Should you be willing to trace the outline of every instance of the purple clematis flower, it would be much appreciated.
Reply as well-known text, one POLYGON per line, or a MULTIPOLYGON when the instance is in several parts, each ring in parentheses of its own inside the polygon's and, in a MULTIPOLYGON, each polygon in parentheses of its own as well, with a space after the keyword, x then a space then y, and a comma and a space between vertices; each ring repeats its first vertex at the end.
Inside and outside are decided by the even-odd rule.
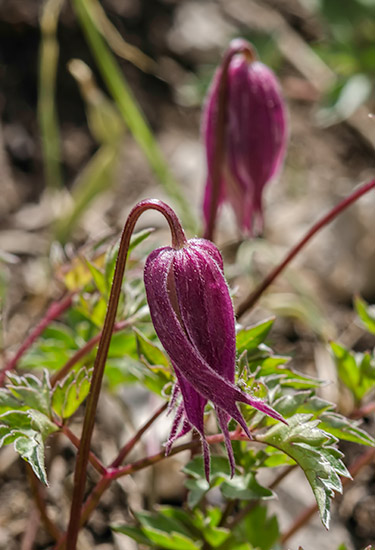
POLYGON ((246 234, 251 234, 254 228, 261 231, 263 225, 262 204, 262 196, 264 187, 279 170, 285 154, 287 138, 286 111, 279 84, 274 74, 267 66, 256 60, 252 46, 243 39, 232 40, 221 67, 216 72, 207 97, 203 115, 202 129, 205 143, 208 171, 203 208, 206 226, 206 236, 212 236, 207 230, 211 216, 216 216, 217 207, 226 200, 230 203, 236 215, 238 225, 246 234), (215 176, 215 166, 219 162, 221 167, 219 174, 215 176), (213 203, 213 192, 218 195, 213 203), (218 148, 217 139, 222 141, 218 148))
POLYGON ((223 433, 233 476, 234 470, 234 458, 228 430, 228 424, 230 417, 237 421, 250 439, 250 432, 236 402, 245 403, 274 418, 284 421, 280 415, 260 399, 247 395, 234 385, 236 352, 235 343, 235 322, 233 308, 227 284, 223 274, 223 264, 221 256, 215 245, 204 239, 194 239, 187 241, 179 248, 165 247, 157 249, 150 254, 145 264, 144 277, 146 292, 152 320, 157 334, 170 358, 176 374, 177 381, 171 402, 176 402, 178 394, 182 394, 182 400, 177 410, 167 447, 167 453, 175 439, 195 428, 202 439, 206 477, 209 478, 209 448, 204 436, 204 408, 209 399, 214 406, 220 427, 223 433))

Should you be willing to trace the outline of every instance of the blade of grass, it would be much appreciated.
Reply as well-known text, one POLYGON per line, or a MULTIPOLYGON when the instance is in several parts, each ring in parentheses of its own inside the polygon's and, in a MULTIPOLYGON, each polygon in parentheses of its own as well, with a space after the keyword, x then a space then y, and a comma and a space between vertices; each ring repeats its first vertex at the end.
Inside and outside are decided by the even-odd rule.
POLYGON ((39 59, 38 114, 38 119, 41 135, 45 176, 47 186, 53 188, 61 188, 63 181, 60 159, 60 141, 58 120, 55 101, 57 67, 59 52, 59 47, 56 35, 58 20, 64 1, 65 0, 46 0, 43 7, 40 19, 41 39, 39 59))
POLYGON ((95 21, 96 27, 101 33, 114 53, 126 60, 137 66, 140 70, 157 75, 158 73, 158 65, 154 60, 143 53, 140 49, 125 41, 117 29, 108 18, 103 8, 98 0, 90 0, 91 15, 95 21))
POLYGON ((103 145, 93 156, 84 168, 80 175, 79 182, 73 193, 73 207, 70 213, 57 221, 54 232, 54 238, 62 243, 66 243, 70 236, 72 231, 76 226, 90 203, 100 194, 109 188, 109 182, 113 180, 113 173, 115 169, 118 156, 116 148, 108 145, 103 145))
POLYGON ((73 186, 71 194, 73 199, 71 210, 63 215, 57 222, 55 226, 55 238, 62 243, 66 242, 77 224, 94 199, 109 189, 114 182, 114 175, 120 155, 125 127, 123 120, 114 103, 106 97, 104 93, 98 88, 90 68, 81 60, 75 59, 68 62, 68 69, 77 82, 84 101, 88 125, 93 137, 101 146, 81 171, 73 186))
POLYGON ((169 197, 173 200, 177 207, 184 227, 192 232, 196 231, 196 222, 188 202, 184 197, 177 183, 171 173, 150 128, 143 115, 136 101, 114 56, 104 40, 95 23, 95 18, 92 14, 92 3, 88 0, 72 0, 72 4, 102 76, 105 83, 126 123, 134 137, 143 151, 150 165, 169 197))

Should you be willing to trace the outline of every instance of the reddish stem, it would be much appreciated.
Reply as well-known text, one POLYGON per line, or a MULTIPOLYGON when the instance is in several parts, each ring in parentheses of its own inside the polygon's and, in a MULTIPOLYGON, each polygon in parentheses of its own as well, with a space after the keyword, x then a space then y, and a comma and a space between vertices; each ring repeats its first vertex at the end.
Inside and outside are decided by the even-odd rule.
MULTIPOLYGON (((94 488, 83 507, 81 513, 79 520, 80 528, 86 523, 94 510, 95 510, 102 495, 114 480, 124 476, 132 474, 140 470, 157 463, 167 458, 164 449, 156 454, 146 457, 128 465, 110 470, 108 469, 94 488)), ((199 440, 194 440, 175 447, 171 450, 168 456, 172 456, 184 451, 189 450, 201 444, 199 440)), ((224 442, 224 437, 222 433, 207 436, 207 441, 210 445, 224 442)), ((248 440, 248 437, 242 432, 235 431, 229 433, 231 440, 248 440)), ((62 550, 70 547, 66 545, 68 536, 64 535, 59 541, 53 550, 62 550)))
POLYGON ((121 292, 123 278, 131 236, 139 216, 148 209, 155 209, 164 215, 170 227, 172 238, 172 246, 177 249, 183 247, 187 242, 184 232, 176 215, 170 207, 161 201, 148 199, 140 202, 133 208, 128 217, 121 237, 118 256, 104 324, 94 365, 92 380, 86 406, 80 446, 78 451, 75 471, 73 493, 69 524, 67 534, 67 549, 76 550, 77 539, 80 526, 81 507, 84 495, 88 460, 89 460, 90 446, 93 431, 98 400, 111 338, 113 332, 118 304, 121 292))
MULTIPOLYGON (((89 456, 89 461, 96 470, 102 475, 106 474, 107 470, 106 468, 96 455, 90 451, 89 456)), ((76 448, 79 449, 80 443, 80 439, 65 425, 59 426, 61 430, 76 448)))
POLYGON ((131 451, 142 436, 155 421, 168 407, 168 403, 166 402, 161 406, 145 424, 141 427, 130 441, 125 444, 118 454, 115 460, 111 463, 110 468, 113 469, 119 467, 122 463, 126 457, 131 451))
POLYGON ((20 547, 20 550, 33 550, 36 537, 37 536, 40 524, 40 514, 38 508, 32 508, 29 514, 28 520, 24 529, 20 547))
POLYGON ((47 531, 54 540, 58 541, 62 534, 58 527, 54 523, 50 518, 47 511, 44 495, 44 488, 39 481, 32 470, 30 465, 27 464, 26 467, 27 476, 30 484, 31 492, 40 515, 40 517, 47 531))
POLYGON ((213 160, 212 167, 208 166, 211 171, 212 191, 210 201, 209 219, 205 231, 204 236, 206 239, 213 240, 222 181, 223 160, 225 153, 225 137, 227 121, 228 80, 228 72, 230 63, 234 55, 242 53, 246 55, 250 61, 255 60, 255 53, 251 46, 242 44, 243 45, 233 47, 229 49, 224 58, 219 78, 218 91, 217 111, 213 160))
POLYGON ((374 412, 375 412, 375 402, 371 402, 359 408, 355 409, 354 409, 350 415, 351 418, 356 419, 360 419, 365 417, 369 415, 374 412))
POLYGON ((52 321, 59 317, 64 311, 70 307, 72 303, 73 293, 69 293, 59 301, 52 303, 48 309, 45 316, 43 318, 29 335, 13 357, 0 371, 0 386, 2 386, 7 372, 15 369, 19 360, 52 321))
POLYGON ((362 196, 375 187, 375 180, 361 186, 322 217, 290 251, 282 262, 276 266, 254 291, 239 305, 236 315, 239 319, 247 310, 251 309, 263 293, 273 282, 278 276, 287 266, 290 262, 319 230, 329 223, 348 207, 362 196))

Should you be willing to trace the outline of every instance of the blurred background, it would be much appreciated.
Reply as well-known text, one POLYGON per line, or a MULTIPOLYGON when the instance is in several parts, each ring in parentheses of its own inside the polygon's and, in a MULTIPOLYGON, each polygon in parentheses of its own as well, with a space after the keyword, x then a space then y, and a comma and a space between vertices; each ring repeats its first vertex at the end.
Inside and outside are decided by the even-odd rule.
MULTIPOLYGON (((263 238, 243 242, 236 229, 232 213, 224 208, 218 226, 218 242, 227 261, 227 274, 235 290, 234 301, 239 302, 259 279, 318 218, 352 190, 355 186, 374 177, 375 119, 374 73, 375 69, 375 0, 152 0, 102 0, 0 0, 0 256, 1 344, 3 358, 13 352, 53 298, 61 294, 61 285, 55 278, 57 268, 84 247, 116 236, 123 226, 127 213, 138 200, 147 197, 161 198, 176 208, 190 237, 201 232, 201 207, 205 178, 205 160, 200 133, 202 104, 213 73, 231 39, 240 35, 254 43, 260 58, 278 74, 288 107, 290 136, 285 166, 278 180, 268 185, 265 194, 265 228, 263 238)), ((345 332, 348 345, 366 347, 353 326, 352 296, 358 292, 372 304, 375 300, 375 197, 373 193, 363 198, 317 236, 271 293, 249 317, 250 322, 269 312, 280 315, 275 336, 284 353, 296 348, 295 357, 308 367, 314 361, 319 376, 329 379, 329 364, 322 343, 345 332)), ((353 505, 344 504, 340 525, 349 525, 358 543, 375 540, 374 526, 353 514, 353 505)), ((169 238, 162 220, 150 213, 143 225, 163 228, 156 241, 164 244, 169 238)), ((366 477, 363 490, 365 495, 370 483, 366 477)), ((340 401, 337 392, 328 397, 340 401)))

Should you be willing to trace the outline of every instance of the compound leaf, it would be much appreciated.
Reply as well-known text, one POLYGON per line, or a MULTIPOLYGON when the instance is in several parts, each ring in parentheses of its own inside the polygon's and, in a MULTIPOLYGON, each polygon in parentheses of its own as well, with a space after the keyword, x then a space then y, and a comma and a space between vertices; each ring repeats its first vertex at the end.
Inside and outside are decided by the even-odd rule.
POLYGON ((335 491, 342 492, 342 484, 339 476, 351 477, 341 459, 343 455, 334 445, 338 439, 317 427, 320 421, 312 419, 312 415, 304 414, 295 414, 289 421, 289 425, 279 423, 273 426, 265 433, 257 436, 258 440, 281 450, 291 457, 303 470, 316 498, 322 522, 328 529, 330 517, 330 503, 335 491))

